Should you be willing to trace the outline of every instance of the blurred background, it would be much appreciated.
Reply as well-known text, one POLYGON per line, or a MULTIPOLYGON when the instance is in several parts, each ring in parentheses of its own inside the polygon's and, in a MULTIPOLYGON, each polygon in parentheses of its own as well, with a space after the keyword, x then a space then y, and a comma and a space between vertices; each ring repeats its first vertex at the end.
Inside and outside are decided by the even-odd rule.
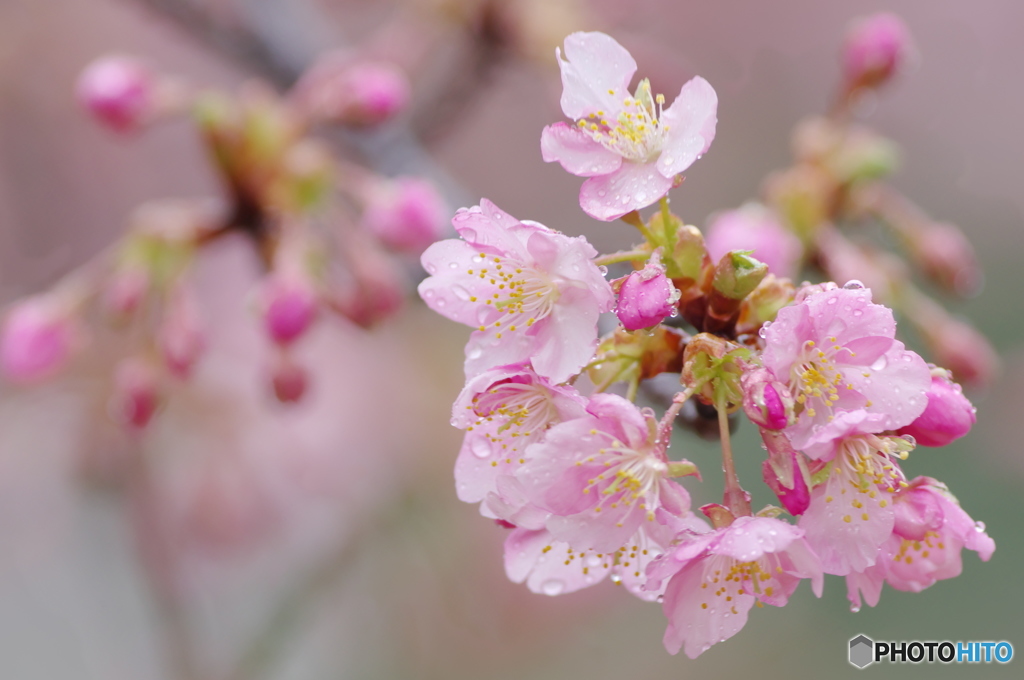
MULTIPOLYGON (((909 476, 924 474, 943 480, 998 544, 989 564, 965 552, 963 574, 916 595, 885 589, 879 607, 850 613, 842 580, 829 576, 821 602, 803 585, 787 608, 755 610, 743 632, 693 661, 663 651, 663 613, 610 585, 551 599, 506 581, 501 561, 504 531, 455 498, 451 472, 462 434, 448 425, 450 404, 462 386, 462 348, 469 333, 411 299, 400 314, 370 332, 333 317, 317 325, 300 350, 318 379, 301 404, 277 404, 260 379, 262 341, 247 301, 259 263, 245 239, 224 238, 204 252, 195 270, 209 345, 191 380, 176 386, 158 423, 131 437, 110 424, 103 397, 112 349, 101 343, 59 380, 29 389, 0 385, 0 677, 16 679, 413 678, 682 678, 852 676, 846 641, 860 633, 882 640, 1010 640, 1024 654, 1024 589, 1015 566, 1024 556, 1024 462, 1019 425, 1024 406, 1024 228, 1022 88, 1024 5, 1008 0, 820 3, 813 0, 682 2, 643 0, 638 2, 510 0, 471 31, 457 26, 483 2, 423 1, 419 10, 437 17, 421 29, 436 39, 413 83, 415 115, 381 131, 340 142, 384 174, 425 173, 443 185, 452 204, 472 204, 485 196, 512 214, 590 238, 603 252, 628 246, 629 226, 591 221, 577 207, 579 179, 540 160, 539 135, 544 125, 562 119, 553 47, 572 30, 606 29, 629 49, 659 92, 672 92, 696 73, 711 81, 720 98, 717 140, 673 195, 673 210, 695 225, 756 195, 763 176, 790 163, 790 130, 802 116, 826 110, 837 86, 840 44, 850 20, 884 8, 904 17, 920 53, 912 69, 862 107, 863 120, 900 144, 902 163, 893 183, 938 219, 961 225, 976 249, 987 279, 979 295, 953 308, 989 336, 1002 356, 997 382, 972 395, 979 417, 972 434, 945 448, 918 450, 905 465, 909 476), (129 495, 105 472, 142 449, 154 470, 153 486, 129 495), (163 547, 148 545, 151 498, 162 503, 163 547), (452 69, 475 73, 460 89, 442 90, 452 69), (479 43, 497 24, 514 39, 479 43)), ((231 88, 255 76, 285 81, 322 49, 354 45, 407 7, 381 0, 4 0, 0 2, 0 303, 47 288, 115 240, 138 203, 164 197, 217 195, 219 187, 192 126, 174 121, 129 138, 109 134, 85 117, 74 100, 74 81, 85 64, 103 53, 127 53, 198 83, 231 88)), ((688 485, 697 504, 717 499, 717 447, 681 435, 674 449, 702 466, 709 483, 688 485)), ((1014 665, 927 666, 938 677, 1015 677, 1014 665)), ((736 444, 741 479, 759 478, 761 449, 747 426, 736 444)), ((870 668, 880 678, 924 669, 883 665, 870 668)))

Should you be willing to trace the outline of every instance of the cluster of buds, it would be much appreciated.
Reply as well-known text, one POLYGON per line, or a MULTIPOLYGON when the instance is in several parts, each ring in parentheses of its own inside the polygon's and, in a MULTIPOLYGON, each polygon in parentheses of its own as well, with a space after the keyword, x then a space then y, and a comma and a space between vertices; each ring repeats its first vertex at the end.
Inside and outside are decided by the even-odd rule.
POLYGON ((587 178, 580 195, 581 209, 599 219, 621 218, 638 229, 644 240, 627 250, 600 256, 584 237, 570 237, 533 221, 516 219, 487 200, 454 216, 458 238, 434 243, 421 257, 429 276, 418 289, 431 309, 473 329, 465 351, 466 384, 453 406, 452 425, 466 431, 454 472, 458 496, 510 531, 504 546, 507 575, 535 592, 553 596, 612 581, 645 601, 660 602, 668 621, 664 644, 693 658, 740 631, 753 607, 783 606, 804 578, 820 597, 826 573, 845 577, 851 608, 877 604, 883 584, 915 592, 959 573, 963 547, 989 560, 995 544, 941 483, 929 477, 907 478, 900 465, 916 446, 942 446, 969 432, 975 410, 945 369, 936 368, 897 339, 894 316, 861 281, 794 285, 789 278, 815 240, 766 208, 751 206, 716 218, 709 239, 670 212, 667 191, 681 183, 680 174, 707 150, 715 134, 717 99, 709 83, 698 77, 685 85, 672 107, 643 80, 632 95, 626 89, 637 67, 627 50, 602 33, 574 33, 565 40, 562 107, 576 125, 558 123, 543 130, 542 155, 587 178), (722 502, 693 509, 683 478, 701 478, 695 463, 669 453, 678 417, 689 404, 717 421, 725 480, 722 502), (729 415, 743 411, 764 441, 763 479, 782 505, 755 510, 736 473, 729 415), (642 382, 666 373, 678 374, 680 388, 663 414, 637 404, 642 382), (620 325, 599 339, 598 317, 613 310, 620 325), (629 263, 634 271, 609 282, 607 264, 629 263), (747 227, 765 232, 757 243, 741 243, 747 227), (638 211, 657 203, 659 208, 645 219, 638 211))
POLYGON ((10 380, 27 385, 55 375, 100 334, 111 330, 123 336, 125 351, 112 372, 111 416, 131 429, 144 428, 157 413, 171 382, 189 379, 206 346, 207 328, 193 278, 194 263, 207 245, 231 233, 250 238, 265 270, 250 299, 267 341, 268 390, 282 402, 295 402, 305 395, 309 378, 294 349, 326 311, 366 328, 394 313, 411 287, 402 258, 415 257, 445 232, 447 213, 443 198, 429 181, 415 177, 387 178, 336 156, 328 145, 311 134, 315 125, 332 124, 362 127, 384 123, 402 112, 410 97, 409 82, 397 66, 329 55, 315 64, 284 97, 259 84, 244 84, 236 94, 204 89, 168 76, 128 57, 105 57, 86 67, 77 85, 78 100, 97 122, 117 134, 136 133, 176 116, 189 116, 198 130, 225 189, 224 201, 189 200, 153 202, 138 208, 125 236, 104 254, 44 293, 16 303, 7 313, 0 342, 0 364, 10 380))

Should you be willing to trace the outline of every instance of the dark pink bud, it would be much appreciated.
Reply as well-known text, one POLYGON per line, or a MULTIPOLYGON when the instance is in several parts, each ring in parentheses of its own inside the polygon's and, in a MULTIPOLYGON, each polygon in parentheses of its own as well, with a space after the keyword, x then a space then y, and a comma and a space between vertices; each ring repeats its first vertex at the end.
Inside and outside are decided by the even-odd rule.
POLYGON ((843 55, 843 66, 845 79, 850 89, 863 86, 874 87, 887 81, 905 61, 911 49, 911 41, 909 33, 903 21, 896 15, 889 13, 879 13, 865 18, 853 26, 848 34, 843 55))
POLYGON ((786 386, 773 378, 770 372, 762 368, 745 373, 741 381, 743 392, 743 409, 752 422, 761 427, 773 430, 780 430, 795 422, 794 401, 786 386))
POLYGON ((266 331, 275 343, 286 345, 291 343, 304 334, 314 319, 318 308, 316 292, 310 284, 298 277, 275 276, 267 281, 264 293, 264 319, 266 331))
POLYGON ((121 362, 116 369, 111 407, 113 418, 130 427, 144 428, 150 421, 160 403, 160 375, 156 367, 149 363, 138 359, 128 359, 121 362))
POLYGON ((619 289, 616 316, 627 330, 635 330, 652 327, 660 323, 673 312, 678 293, 665 273, 665 268, 657 263, 650 263, 642 270, 633 272, 623 280, 619 289))
POLYGON ((761 435, 769 455, 762 465, 763 480, 776 494, 779 500, 790 514, 797 516, 806 511, 810 502, 809 473, 804 459, 800 453, 794 449, 784 434, 761 428, 761 435))
POLYGON ((362 124, 377 124, 389 119, 404 109, 410 99, 410 87, 408 79, 404 72, 395 66, 385 62, 366 62, 353 65, 344 75, 344 83, 347 88, 347 101, 341 116, 347 122, 362 124))
POLYGON ((308 388, 308 374, 305 369, 289 360, 283 359, 275 369, 272 378, 272 382, 275 395, 281 403, 295 403, 302 399, 308 388))
POLYGON ((61 305, 45 297, 39 297, 26 300, 18 304, 8 313, 0 342, 0 363, 9 379, 19 383, 31 383, 48 377, 59 370, 66 362, 72 352, 76 335, 73 321, 61 305))
POLYGON ((152 74, 143 66, 130 58, 108 55, 93 62, 82 72, 77 84, 77 96, 82 105, 100 122, 116 132, 130 132, 139 128, 154 109, 155 85, 152 74))
POLYGON ((928 403, 923 413, 913 422, 897 431, 902 435, 911 435, 919 446, 943 446, 967 434, 976 421, 976 410, 968 399, 963 395, 962 388, 950 378, 944 370, 937 375, 933 372, 931 384, 926 394, 928 403))
POLYGON ((363 225, 385 245, 392 249, 418 255, 428 246, 442 236, 446 228, 446 223, 449 212, 441 196, 430 182, 416 178, 399 178, 393 181, 384 181, 373 186, 369 193, 365 210, 362 217, 363 225))

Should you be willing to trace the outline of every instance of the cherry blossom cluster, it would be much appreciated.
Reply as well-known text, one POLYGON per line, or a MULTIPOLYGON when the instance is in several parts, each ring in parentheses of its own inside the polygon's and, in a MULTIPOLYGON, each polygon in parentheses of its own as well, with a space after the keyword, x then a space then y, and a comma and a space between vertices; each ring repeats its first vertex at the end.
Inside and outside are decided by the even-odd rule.
MULTIPOLYGON (((670 212, 667 194, 714 141, 718 101, 711 84, 699 77, 687 82, 671 104, 645 80, 628 89, 638 66, 623 47, 603 33, 574 33, 557 54, 563 84, 562 109, 572 123, 553 123, 540 136, 543 157, 586 179, 578 197, 584 213, 601 220, 621 219, 637 228, 643 240, 624 251, 600 255, 584 237, 571 237, 536 222, 514 218, 489 201, 457 212, 452 221, 459 238, 434 243, 421 257, 428 275, 418 289, 429 308, 472 329, 465 351, 466 384, 453 405, 452 424, 466 433, 454 468, 457 494, 508 531, 504 559, 509 579, 553 597, 610 581, 644 600, 661 603, 668 622, 663 644, 692 658, 741 630, 752 607, 783 606, 804 578, 820 597, 825 573, 845 577, 851 608, 877 604, 883 585, 915 592, 960 573, 964 547, 988 561, 995 545, 939 480, 905 474, 902 465, 916 446, 942 446, 968 433, 976 412, 947 370, 930 364, 896 338, 895 316, 861 281, 793 285, 806 243, 765 206, 751 206, 718 217, 709 238, 670 212), (694 509, 685 485, 701 478, 696 464, 672 452, 673 434, 688 408, 717 421, 725 479, 723 501, 694 509), (730 415, 742 413, 760 432, 766 451, 735 453, 762 457, 763 480, 780 504, 755 511, 737 476, 730 437, 730 415), (654 377, 678 375, 679 389, 660 416, 642 402, 641 385, 654 377), (600 337, 599 320, 614 314, 615 327, 600 337), (607 266, 631 266, 610 281, 607 266), (639 211, 657 204, 646 219, 639 211)), ((851 58, 846 77, 862 86, 892 67, 867 47, 851 58)))
POLYGON ((131 429, 148 425, 173 381, 187 380, 204 351, 206 331, 191 274, 201 249, 229 234, 250 236, 265 270, 251 297, 252 311, 267 340, 267 381, 280 402, 295 402, 305 394, 309 377, 294 348, 325 311, 367 328, 395 312, 411 286, 401 258, 416 257, 445 231, 448 208, 430 181, 416 177, 385 178, 364 167, 338 158, 325 142, 310 135, 315 126, 338 125, 357 129, 384 123, 402 112, 411 96, 407 77, 396 66, 332 53, 313 65, 284 97, 259 84, 245 84, 236 95, 200 87, 160 73, 137 60, 120 56, 103 57, 85 68, 77 84, 78 101, 95 120, 114 133, 129 135, 181 115, 189 116, 205 146, 224 186, 225 200, 167 200, 142 205, 132 217, 126 234, 117 244, 48 291, 16 303, 7 313, 0 339, 0 364, 9 380, 21 384, 34 384, 63 370, 88 343, 116 343, 122 355, 114 369, 110 410, 113 417, 131 429))

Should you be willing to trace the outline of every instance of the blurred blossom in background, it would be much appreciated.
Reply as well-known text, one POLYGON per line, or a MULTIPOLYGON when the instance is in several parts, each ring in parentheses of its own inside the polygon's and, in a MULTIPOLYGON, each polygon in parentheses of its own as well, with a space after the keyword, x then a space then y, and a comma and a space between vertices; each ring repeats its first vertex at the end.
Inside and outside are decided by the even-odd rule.
MULTIPOLYGON (((0 676, 21 679, 473 678, 780 677, 851 674, 846 641, 860 633, 882 640, 1009 640, 1019 648, 1024 591, 1014 567, 1024 554, 1019 416, 1024 406, 1024 330, 1019 275, 1024 253, 1020 68, 1024 51, 1017 35, 1024 9, 1012 2, 714 2, 569 0, 8 0, 0 5, 0 295, 8 313, 0 414, 0 676), (950 308, 990 338, 1001 361, 979 349, 968 326, 956 326, 941 339, 948 367, 995 378, 970 394, 979 414, 971 434, 940 450, 918 450, 906 471, 947 480, 973 517, 983 517, 1000 548, 987 565, 967 556, 963 575, 915 595, 887 589, 879 606, 851 614, 840 579, 828 580, 821 604, 803 587, 786 608, 755 612, 743 636, 691 660, 664 652, 662 613, 609 586, 549 599, 507 581, 502 564, 503 533, 456 498, 451 471, 462 435, 449 425, 450 405, 461 388, 465 330, 428 311, 413 294, 420 250, 447 233, 453 208, 488 197, 509 212, 588 239, 603 253, 627 246, 626 224, 591 220, 578 210, 579 179, 540 159, 540 130, 561 117, 555 47, 573 30, 604 30, 627 46, 659 92, 673 92, 698 73, 713 83, 719 97, 716 145, 674 193, 673 209, 691 224, 717 225, 722 251, 730 250, 730 212, 757 195, 764 177, 809 150, 790 131, 806 115, 824 112, 853 67, 838 57, 850 21, 881 9, 900 15, 914 36, 910 69, 856 106, 863 121, 899 144, 900 169, 891 183, 941 221, 958 225, 974 247, 982 278, 942 280, 962 236, 940 228, 913 251, 936 285, 969 294, 950 308), (211 100, 203 136, 179 109, 197 90, 219 89, 251 108, 282 149, 264 167, 219 100, 211 100), (68 316, 72 290, 129 230, 158 259, 118 259, 86 319, 68 316), (95 320, 130 316, 175 266, 181 243, 188 257, 147 332, 95 320), (297 225, 294 218, 334 184, 343 188, 336 204, 297 225), (243 147, 254 173, 235 173, 224 160, 243 147), (305 118, 277 117, 271 86, 305 118), (213 137, 225 153, 212 163, 207 151, 213 137)), ((741 477, 759 475, 757 432, 744 426, 735 441, 741 477)), ((688 438, 684 455, 715 475, 717 448, 688 438)), ((799 256, 800 243, 779 247, 780 269, 799 256)), ((978 665, 970 673, 1005 678, 1008 668, 978 665)), ((871 672, 901 676, 908 668, 882 665, 871 672)), ((960 667, 932 667, 935 675, 957 677, 960 667)), ((925 325, 909 342, 932 343, 925 325)))

